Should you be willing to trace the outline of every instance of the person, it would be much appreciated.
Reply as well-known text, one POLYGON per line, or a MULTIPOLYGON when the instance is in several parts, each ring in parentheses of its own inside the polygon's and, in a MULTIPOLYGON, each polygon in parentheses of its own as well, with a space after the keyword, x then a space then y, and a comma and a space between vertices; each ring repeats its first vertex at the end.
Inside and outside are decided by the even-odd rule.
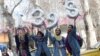
POLYGON ((26 30, 22 28, 18 28, 17 31, 16 35, 15 36, 16 45, 17 49, 17 53, 19 50, 19 56, 31 56, 30 52, 29 51, 29 44, 28 46, 29 42, 28 37, 26 30))
POLYGON ((26 47, 25 50, 27 54, 27 56, 31 56, 31 54, 29 48, 29 40, 30 42, 29 37, 30 39, 29 31, 27 27, 24 27, 24 35, 25 33, 24 38, 25 36, 24 40, 25 38, 25 43, 24 43, 26 47))
POLYGON ((49 31, 49 37, 53 44, 54 48, 53 56, 67 56, 65 44, 65 40, 64 37, 61 36, 61 32, 60 28, 56 28, 55 33, 55 35, 52 35, 49 31))
POLYGON ((46 33, 45 35, 42 31, 38 30, 37 34, 34 36, 32 36, 33 40, 35 41, 36 47, 37 48, 36 51, 35 56, 51 56, 48 46, 47 47, 48 35, 47 31, 46 29, 46 33))
POLYGON ((1 56, 10 56, 7 51, 7 48, 5 48, 4 51, 3 51, 1 56))
POLYGON ((32 26, 27 27, 28 29, 28 33, 29 41, 29 45, 31 49, 34 49, 34 40, 30 37, 33 35, 35 35, 34 27, 32 26))
POLYGON ((70 54, 72 54, 74 56, 80 56, 80 46, 77 40, 76 30, 75 21, 74 19, 74 25, 69 25, 68 28, 68 34, 66 40, 66 46, 70 54))

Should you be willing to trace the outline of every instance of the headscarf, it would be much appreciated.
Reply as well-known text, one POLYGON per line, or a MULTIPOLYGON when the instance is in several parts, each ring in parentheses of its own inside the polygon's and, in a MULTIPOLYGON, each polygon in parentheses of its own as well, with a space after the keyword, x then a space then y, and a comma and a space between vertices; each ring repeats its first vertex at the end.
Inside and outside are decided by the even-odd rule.
MULTIPOLYGON (((62 36, 61 35, 57 36, 55 31, 54 33, 54 37, 55 35, 56 40, 60 41, 62 38, 62 36)), ((59 27, 58 29, 60 29, 59 27)), ((57 29, 57 28, 56 27, 56 29, 57 29)), ((61 30, 60 31, 61 33, 61 30)))
POLYGON ((56 40, 60 41, 62 38, 61 34, 60 36, 57 36, 55 33, 55 36, 56 40))

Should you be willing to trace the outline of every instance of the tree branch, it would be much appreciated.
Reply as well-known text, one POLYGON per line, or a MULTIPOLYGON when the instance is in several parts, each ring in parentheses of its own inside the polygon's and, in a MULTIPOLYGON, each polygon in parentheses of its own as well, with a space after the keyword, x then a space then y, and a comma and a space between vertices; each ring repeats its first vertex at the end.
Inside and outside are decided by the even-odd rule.
POLYGON ((11 16, 13 14, 14 10, 22 1, 23 0, 20 0, 14 7, 11 12, 11 16))

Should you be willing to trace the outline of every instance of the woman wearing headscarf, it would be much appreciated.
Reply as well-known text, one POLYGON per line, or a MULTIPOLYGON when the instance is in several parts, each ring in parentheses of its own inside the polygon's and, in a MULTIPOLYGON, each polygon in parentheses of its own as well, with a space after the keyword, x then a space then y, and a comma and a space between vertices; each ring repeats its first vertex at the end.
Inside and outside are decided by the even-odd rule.
POLYGON ((29 51, 29 42, 28 35, 25 29, 21 28, 19 28, 18 27, 17 32, 15 36, 16 45, 17 51, 18 53, 19 51, 19 56, 31 56, 30 52, 29 51))
POLYGON ((77 40, 78 36, 77 38, 76 32, 75 19, 74 21, 74 25, 69 25, 68 28, 68 34, 66 40, 66 46, 70 54, 72 54, 74 56, 80 56, 80 46, 77 40))
POLYGON ((53 44, 54 51, 53 56, 67 56, 65 45, 65 41, 64 37, 61 36, 61 32, 60 28, 56 28, 55 33, 53 36, 49 31, 49 37, 53 44))

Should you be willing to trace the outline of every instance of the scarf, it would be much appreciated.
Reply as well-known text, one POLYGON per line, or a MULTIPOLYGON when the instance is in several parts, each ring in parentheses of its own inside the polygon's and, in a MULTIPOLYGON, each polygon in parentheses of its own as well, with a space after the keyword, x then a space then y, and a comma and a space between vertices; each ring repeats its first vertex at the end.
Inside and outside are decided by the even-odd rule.
POLYGON ((62 36, 57 36, 55 33, 55 36, 56 40, 60 41, 62 38, 62 36))

